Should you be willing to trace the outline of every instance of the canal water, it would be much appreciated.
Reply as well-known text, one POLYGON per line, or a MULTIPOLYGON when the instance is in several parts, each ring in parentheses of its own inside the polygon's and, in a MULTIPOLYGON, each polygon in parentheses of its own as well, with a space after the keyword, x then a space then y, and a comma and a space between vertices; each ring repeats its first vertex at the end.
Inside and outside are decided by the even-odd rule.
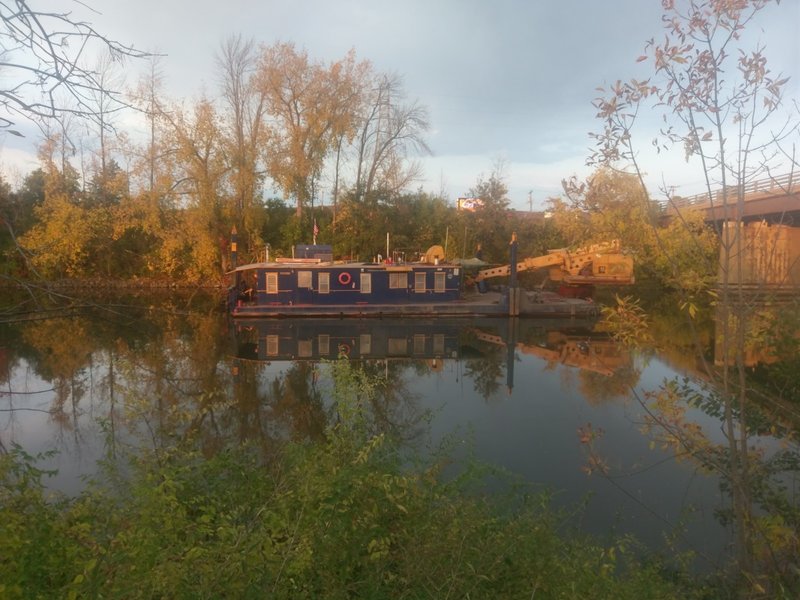
MULTIPOLYGON (((695 568, 705 571, 728 563, 734 538, 728 515, 731 505, 728 482, 701 456, 674 445, 674 430, 659 429, 659 423, 688 424, 711 445, 725 445, 720 412, 691 401, 667 407, 652 394, 671 381, 701 391, 704 382, 688 352, 635 351, 617 344, 595 321, 518 319, 294 320, 230 321, 214 303, 138 301, 0 325, 0 442, 6 450, 16 443, 30 453, 58 451, 43 463, 58 470, 47 485, 71 495, 82 489, 83 479, 96 471, 97 461, 138 447, 169 444, 182 435, 197 435, 207 453, 228 444, 252 439, 267 448, 287 439, 320 439, 335 413, 331 404, 331 360, 346 360, 369 375, 377 391, 370 404, 376 428, 398 436, 409 446, 426 453, 445 444, 455 457, 472 456, 553 495, 553 504, 569 514, 568 525, 603 538, 631 534, 647 549, 667 553, 690 550, 697 555, 695 568)), ((791 436, 753 435, 752 443, 761 447, 766 455, 797 444, 791 436)))

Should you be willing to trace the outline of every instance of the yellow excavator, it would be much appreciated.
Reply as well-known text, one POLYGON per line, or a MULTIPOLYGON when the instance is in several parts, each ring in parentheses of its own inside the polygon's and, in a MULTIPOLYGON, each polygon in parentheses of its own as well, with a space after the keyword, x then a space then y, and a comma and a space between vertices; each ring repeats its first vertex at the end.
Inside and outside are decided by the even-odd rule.
MULTIPOLYGON (((536 257, 519 259, 516 265, 516 273, 529 270, 548 269, 548 275, 550 280, 573 286, 583 286, 600 284, 611 285, 625 285, 634 283, 633 258, 621 253, 619 240, 612 240, 571 251, 564 249, 549 250, 548 254, 536 257)), ((511 275, 511 265, 504 265, 479 271, 473 280, 477 283, 492 278, 511 275)))

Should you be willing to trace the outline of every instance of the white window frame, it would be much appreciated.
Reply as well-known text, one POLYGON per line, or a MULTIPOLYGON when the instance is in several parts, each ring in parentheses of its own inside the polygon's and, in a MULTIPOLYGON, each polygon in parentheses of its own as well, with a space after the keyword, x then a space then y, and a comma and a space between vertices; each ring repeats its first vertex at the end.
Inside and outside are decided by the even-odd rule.
POLYGON ((415 272, 414 289, 415 293, 425 293, 426 291, 427 273, 423 271, 424 272, 415 272))
POLYGON ((318 272, 318 294, 330 294, 330 272, 318 272))
POLYGON ((297 271, 297 282, 298 288, 312 288, 312 271, 297 271))
POLYGON ((389 272, 389 289, 406 289, 408 285, 407 271, 401 272, 389 272))
POLYGON ((371 294, 371 273, 360 273, 360 292, 364 294, 371 294))
POLYGON ((434 293, 444 293, 446 290, 446 272, 436 272, 434 282, 434 293))
POLYGON ((267 272, 266 275, 266 294, 278 294, 279 290, 278 283, 278 272, 267 272))

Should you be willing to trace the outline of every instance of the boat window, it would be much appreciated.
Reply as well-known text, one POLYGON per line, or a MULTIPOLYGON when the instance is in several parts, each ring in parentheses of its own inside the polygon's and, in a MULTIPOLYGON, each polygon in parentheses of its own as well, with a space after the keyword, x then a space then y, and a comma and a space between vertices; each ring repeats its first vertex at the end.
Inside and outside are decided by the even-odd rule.
POLYGON ((330 336, 327 334, 320 334, 318 338, 318 347, 320 356, 327 356, 330 352, 330 336))
POLYGON ((367 355, 371 353, 371 334, 360 334, 359 343, 359 351, 361 356, 367 355))
POLYGON ((312 340, 309 339, 305 340, 298 340, 298 356, 301 358, 309 358, 313 356, 312 349, 312 340))
POLYGON ((389 272, 389 288, 392 289, 406 288, 408 284, 407 273, 405 272, 389 272))
POLYGON ((433 339, 433 350, 434 354, 438 355, 442 355, 444 353, 445 343, 445 336, 442 334, 434 334, 433 339))
POLYGON ((424 293, 426 290, 426 272, 416 272, 415 275, 415 292, 420 293, 424 293))
POLYGON ((298 288, 312 288, 312 275, 311 271, 298 271, 297 276, 297 282, 298 288))
POLYGON ((371 293, 371 273, 361 273, 360 280, 360 287, 361 293, 367 294, 371 293))
POLYGON ((318 275, 318 292, 321 294, 330 294, 330 273, 326 272, 320 272, 318 275))
POLYGON ((445 292, 446 274, 445 272, 436 272, 435 275, 434 288, 434 292, 441 293, 445 292))
POLYGON ((270 356, 274 356, 278 355, 279 347, 279 337, 276 335, 266 335, 267 355, 270 356))
POLYGON ((387 354, 390 356, 407 355, 407 338, 389 338, 388 343, 387 354))
POLYGON ((274 273, 266 273, 266 288, 267 294, 278 294, 278 273, 274 273))
POLYGON ((425 334, 415 334, 413 338, 414 354, 419 355, 424 354, 425 350, 425 334))

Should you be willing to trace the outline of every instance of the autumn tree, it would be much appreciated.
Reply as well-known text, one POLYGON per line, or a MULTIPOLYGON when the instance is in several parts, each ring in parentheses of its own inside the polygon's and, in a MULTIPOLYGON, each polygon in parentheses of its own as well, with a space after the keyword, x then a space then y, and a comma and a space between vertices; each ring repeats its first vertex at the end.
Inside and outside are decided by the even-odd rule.
MULTIPOLYGON (((756 23, 760 13, 774 2, 767 0, 664 0, 664 37, 649 40, 639 61, 648 63, 653 71, 649 80, 620 81, 608 87, 595 103, 604 126, 595 136, 597 145, 591 161, 595 164, 628 169, 638 177, 645 191, 639 143, 644 137, 662 153, 678 150, 701 174, 716 220, 727 224, 720 227, 719 277, 716 283, 718 366, 706 364, 707 373, 715 385, 701 402, 711 402, 720 418, 725 443, 714 446, 689 423, 669 412, 695 393, 677 386, 666 387, 653 396, 666 416, 657 423, 666 436, 685 451, 713 462, 726 483, 731 499, 730 517, 735 526, 738 573, 745 593, 764 595, 798 586, 797 580, 777 558, 782 552, 759 524, 764 522, 752 505, 756 495, 765 503, 760 510, 781 509, 773 503, 780 498, 780 482, 772 484, 769 466, 760 462, 747 421, 750 393, 745 356, 749 326, 758 309, 742 285, 733 258, 745 251, 741 231, 746 183, 797 167, 796 158, 783 147, 791 139, 797 139, 798 114, 785 111, 784 91, 787 79, 770 71, 762 44, 751 45, 747 27, 756 23), (653 139, 650 120, 641 115, 662 117, 663 124, 653 139), (770 500, 763 493, 767 488, 779 494, 770 500)), ((661 190, 680 225, 685 221, 668 183, 661 190)), ((784 520, 792 531, 798 527, 796 513, 778 512, 773 518, 784 520)))
POLYGON ((262 243, 260 232, 264 212, 257 210, 265 175, 261 157, 270 150, 264 151, 266 124, 265 120, 267 104, 264 90, 257 85, 257 48, 252 40, 245 40, 239 35, 226 38, 217 55, 217 65, 221 75, 222 97, 226 110, 223 114, 222 134, 230 170, 229 176, 233 203, 233 219, 240 231, 240 239, 247 241, 250 248, 262 243))
POLYGON ((176 108, 170 118, 176 142, 176 165, 180 171, 175 190, 182 195, 181 227, 173 232, 173 238, 164 241, 169 247, 170 263, 177 269, 182 265, 187 269, 186 275, 191 279, 219 278, 227 253, 223 251, 229 236, 230 215, 226 211, 225 193, 223 185, 228 168, 224 153, 218 113, 210 100, 202 99, 189 109, 176 108))
MULTIPOLYGON (((101 141, 110 127, 109 115, 129 105, 120 89, 115 86, 116 82, 107 77, 113 65, 145 55, 132 47, 109 39, 90 24, 75 17, 71 10, 33 8, 27 0, 0 3, 0 24, 3 40, 3 68, 6 84, 0 90, 0 104, 4 113, 0 120, 0 130, 16 135, 22 134, 15 128, 20 119, 33 121, 45 134, 43 162, 46 183, 44 200, 36 209, 38 223, 21 237, 31 246, 24 256, 34 274, 39 266, 51 275, 73 275, 91 272, 98 267, 87 244, 92 238, 99 239, 107 235, 107 221, 95 219, 82 204, 83 199, 73 187, 75 170, 69 161, 76 148, 71 139, 77 121, 93 123, 101 129, 101 141), (105 55, 105 65, 91 65, 91 56, 105 55)), ((83 9, 82 3, 74 2, 74 8, 83 9)))
POLYGON ((121 225, 125 226, 124 234, 135 247, 133 251, 142 263, 142 274, 153 276, 165 275, 180 278, 190 268, 191 258, 187 248, 192 243, 184 239, 186 210, 193 210, 194 202, 186 202, 191 186, 192 177, 188 176, 186 161, 193 161, 194 154, 186 149, 192 123, 185 110, 174 105, 165 94, 161 57, 153 54, 146 63, 146 67, 131 93, 132 101, 145 120, 146 136, 138 144, 132 144, 130 177, 132 191, 128 201, 119 209, 121 225))
POLYGON ((258 65, 257 84, 259 92, 264 95, 269 122, 265 160, 269 174, 285 194, 295 200, 297 218, 302 217, 303 208, 313 200, 312 191, 322 172, 325 160, 339 139, 350 140, 354 136, 364 74, 368 67, 366 63, 358 63, 352 50, 346 57, 329 65, 310 59, 306 51, 297 50, 292 43, 279 43, 261 49, 258 65))
POLYGON ((40 146, 39 155, 44 175, 44 198, 34 211, 36 223, 27 233, 19 238, 25 256, 34 273, 47 277, 77 276, 84 273, 90 261, 88 242, 92 236, 93 225, 86 208, 81 205, 79 175, 65 155, 70 145, 65 141, 66 135, 54 131, 40 146))

